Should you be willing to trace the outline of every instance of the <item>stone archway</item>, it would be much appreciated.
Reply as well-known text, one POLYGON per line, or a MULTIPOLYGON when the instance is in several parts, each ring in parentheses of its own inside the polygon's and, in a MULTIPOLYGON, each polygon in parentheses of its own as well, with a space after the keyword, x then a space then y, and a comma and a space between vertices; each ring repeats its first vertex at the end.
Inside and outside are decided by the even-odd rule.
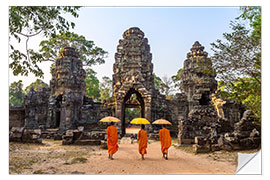
POLYGON ((144 100, 142 96, 138 91, 133 88, 130 88, 130 89, 126 94, 124 98, 122 106, 121 119, 121 134, 123 135, 127 132, 125 131, 126 127, 126 120, 125 116, 126 114, 125 112, 126 108, 140 108, 140 117, 145 117, 145 105, 144 100), (130 99, 131 98, 134 93, 136 96, 136 100, 130 99))

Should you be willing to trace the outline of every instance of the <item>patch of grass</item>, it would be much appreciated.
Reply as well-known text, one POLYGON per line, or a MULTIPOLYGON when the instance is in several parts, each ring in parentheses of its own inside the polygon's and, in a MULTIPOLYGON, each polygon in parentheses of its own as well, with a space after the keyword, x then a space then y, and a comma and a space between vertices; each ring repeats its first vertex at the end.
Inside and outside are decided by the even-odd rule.
POLYGON ((72 158, 80 156, 88 155, 88 152, 82 152, 72 151, 68 151, 66 152, 54 152, 50 154, 47 158, 52 159, 63 159, 63 160, 72 158))
POLYGON ((44 170, 40 169, 35 171, 34 170, 33 174, 44 174, 46 173, 42 171, 44 170))
POLYGON ((182 146, 177 146, 176 148, 188 153, 195 154, 193 150, 193 149, 192 145, 180 145, 182 146))
POLYGON ((178 144, 178 139, 176 138, 172 138, 172 144, 178 144))
POLYGON ((15 173, 19 173, 19 174, 25 169, 31 169, 33 164, 38 163, 41 159, 37 156, 27 156, 21 155, 23 156, 10 155, 9 160, 9 164, 10 170, 9 168, 10 174, 15 173))
POLYGON ((87 161, 87 159, 83 157, 76 157, 78 158, 73 158, 71 162, 71 164, 80 163, 86 163, 87 161))

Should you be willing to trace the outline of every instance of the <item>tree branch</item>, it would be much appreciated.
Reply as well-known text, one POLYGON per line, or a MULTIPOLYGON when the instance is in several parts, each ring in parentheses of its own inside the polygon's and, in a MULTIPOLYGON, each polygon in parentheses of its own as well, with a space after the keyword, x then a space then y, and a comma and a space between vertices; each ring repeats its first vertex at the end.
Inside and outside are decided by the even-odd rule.
POLYGON ((34 34, 32 34, 28 35, 20 32, 14 32, 16 33, 23 36, 27 37, 27 38, 35 36, 39 34, 44 30, 42 28, 41 30, 34 34))

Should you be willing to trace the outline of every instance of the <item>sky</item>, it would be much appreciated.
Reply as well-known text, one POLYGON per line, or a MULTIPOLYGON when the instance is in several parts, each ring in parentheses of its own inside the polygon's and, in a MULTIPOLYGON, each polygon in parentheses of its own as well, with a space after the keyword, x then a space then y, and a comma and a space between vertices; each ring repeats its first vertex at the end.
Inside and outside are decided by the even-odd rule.
MULTIPOLYGON (((68 20, 73 21, 76 25, 73 31, 80 35, 84 35, 89 40, 93 40, 96 45, 102 48, 109 53, 105 60, 105 64, 92 66, 93 70, 97 72, 97 76, 100 81, 104 75, 112 78, 114 57, 119 40, 123 38, 122 36, 123 32, 131 27, 139 27, 145 34, 145 36, 148 40, 153 58, 152 62, 154 66, 154 72, 160 77, 175 75, 179 69, 183 67, 183 63, 187 54, 195 41, 199 41, 205 47, 205 51, 212 55, 210 43, 214 42, 218 39, 222 39, 222 33, 231 31, 229 23, 241 14, 239 7, 119 7, 84 7, 80 10, 78 18, 74 18, 68 15, 64 15, 68 20)), ((14 76, 10 69, 9 76, 9 84, 14 81, 23 80, 24 88, 37 79, 32 74, 27 77, 14 76)), ((45 73, 43 81, 49 84, 51 77, 49 71, 50 63, 41 63, 40 66, 45 73)), ((36 37, 30 40, 30 46, 38 50, 38 45, 42 38, 36 37)), ((23 49, 26 44, 22 43, 18 45, 23 49)))

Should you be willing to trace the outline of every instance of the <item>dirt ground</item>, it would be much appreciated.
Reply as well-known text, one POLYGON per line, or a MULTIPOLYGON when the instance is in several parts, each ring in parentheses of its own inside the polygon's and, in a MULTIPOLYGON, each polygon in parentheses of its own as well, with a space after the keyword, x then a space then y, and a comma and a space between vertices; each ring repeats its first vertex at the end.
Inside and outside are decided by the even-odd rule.
POLYGON ((237 166, 237 152, 219 152, 203 154, 194 154, 191 150, 192 147, 182 147, 178 148, 173 146, 169 149, 169 160, 163 159, 160 149, 160 141, 150 141, 147 150, 147 155, 145 156, 145 160, 141 160, 141 156, 138 152, 138 145, 135 141, 132 145, 128 139, 119 141, 119 147, 118 151, 114 156, 115 160, 109 160, 108 157, 107 150, 101 148, 97 146, 65 146, 61 145, 61 141, 45 140, 44 138, 43 145, 15 143, 11 142, 10 147, 9 161, 10 159, 9 170, 9 174, 231 174, 235 173, 237 166))

